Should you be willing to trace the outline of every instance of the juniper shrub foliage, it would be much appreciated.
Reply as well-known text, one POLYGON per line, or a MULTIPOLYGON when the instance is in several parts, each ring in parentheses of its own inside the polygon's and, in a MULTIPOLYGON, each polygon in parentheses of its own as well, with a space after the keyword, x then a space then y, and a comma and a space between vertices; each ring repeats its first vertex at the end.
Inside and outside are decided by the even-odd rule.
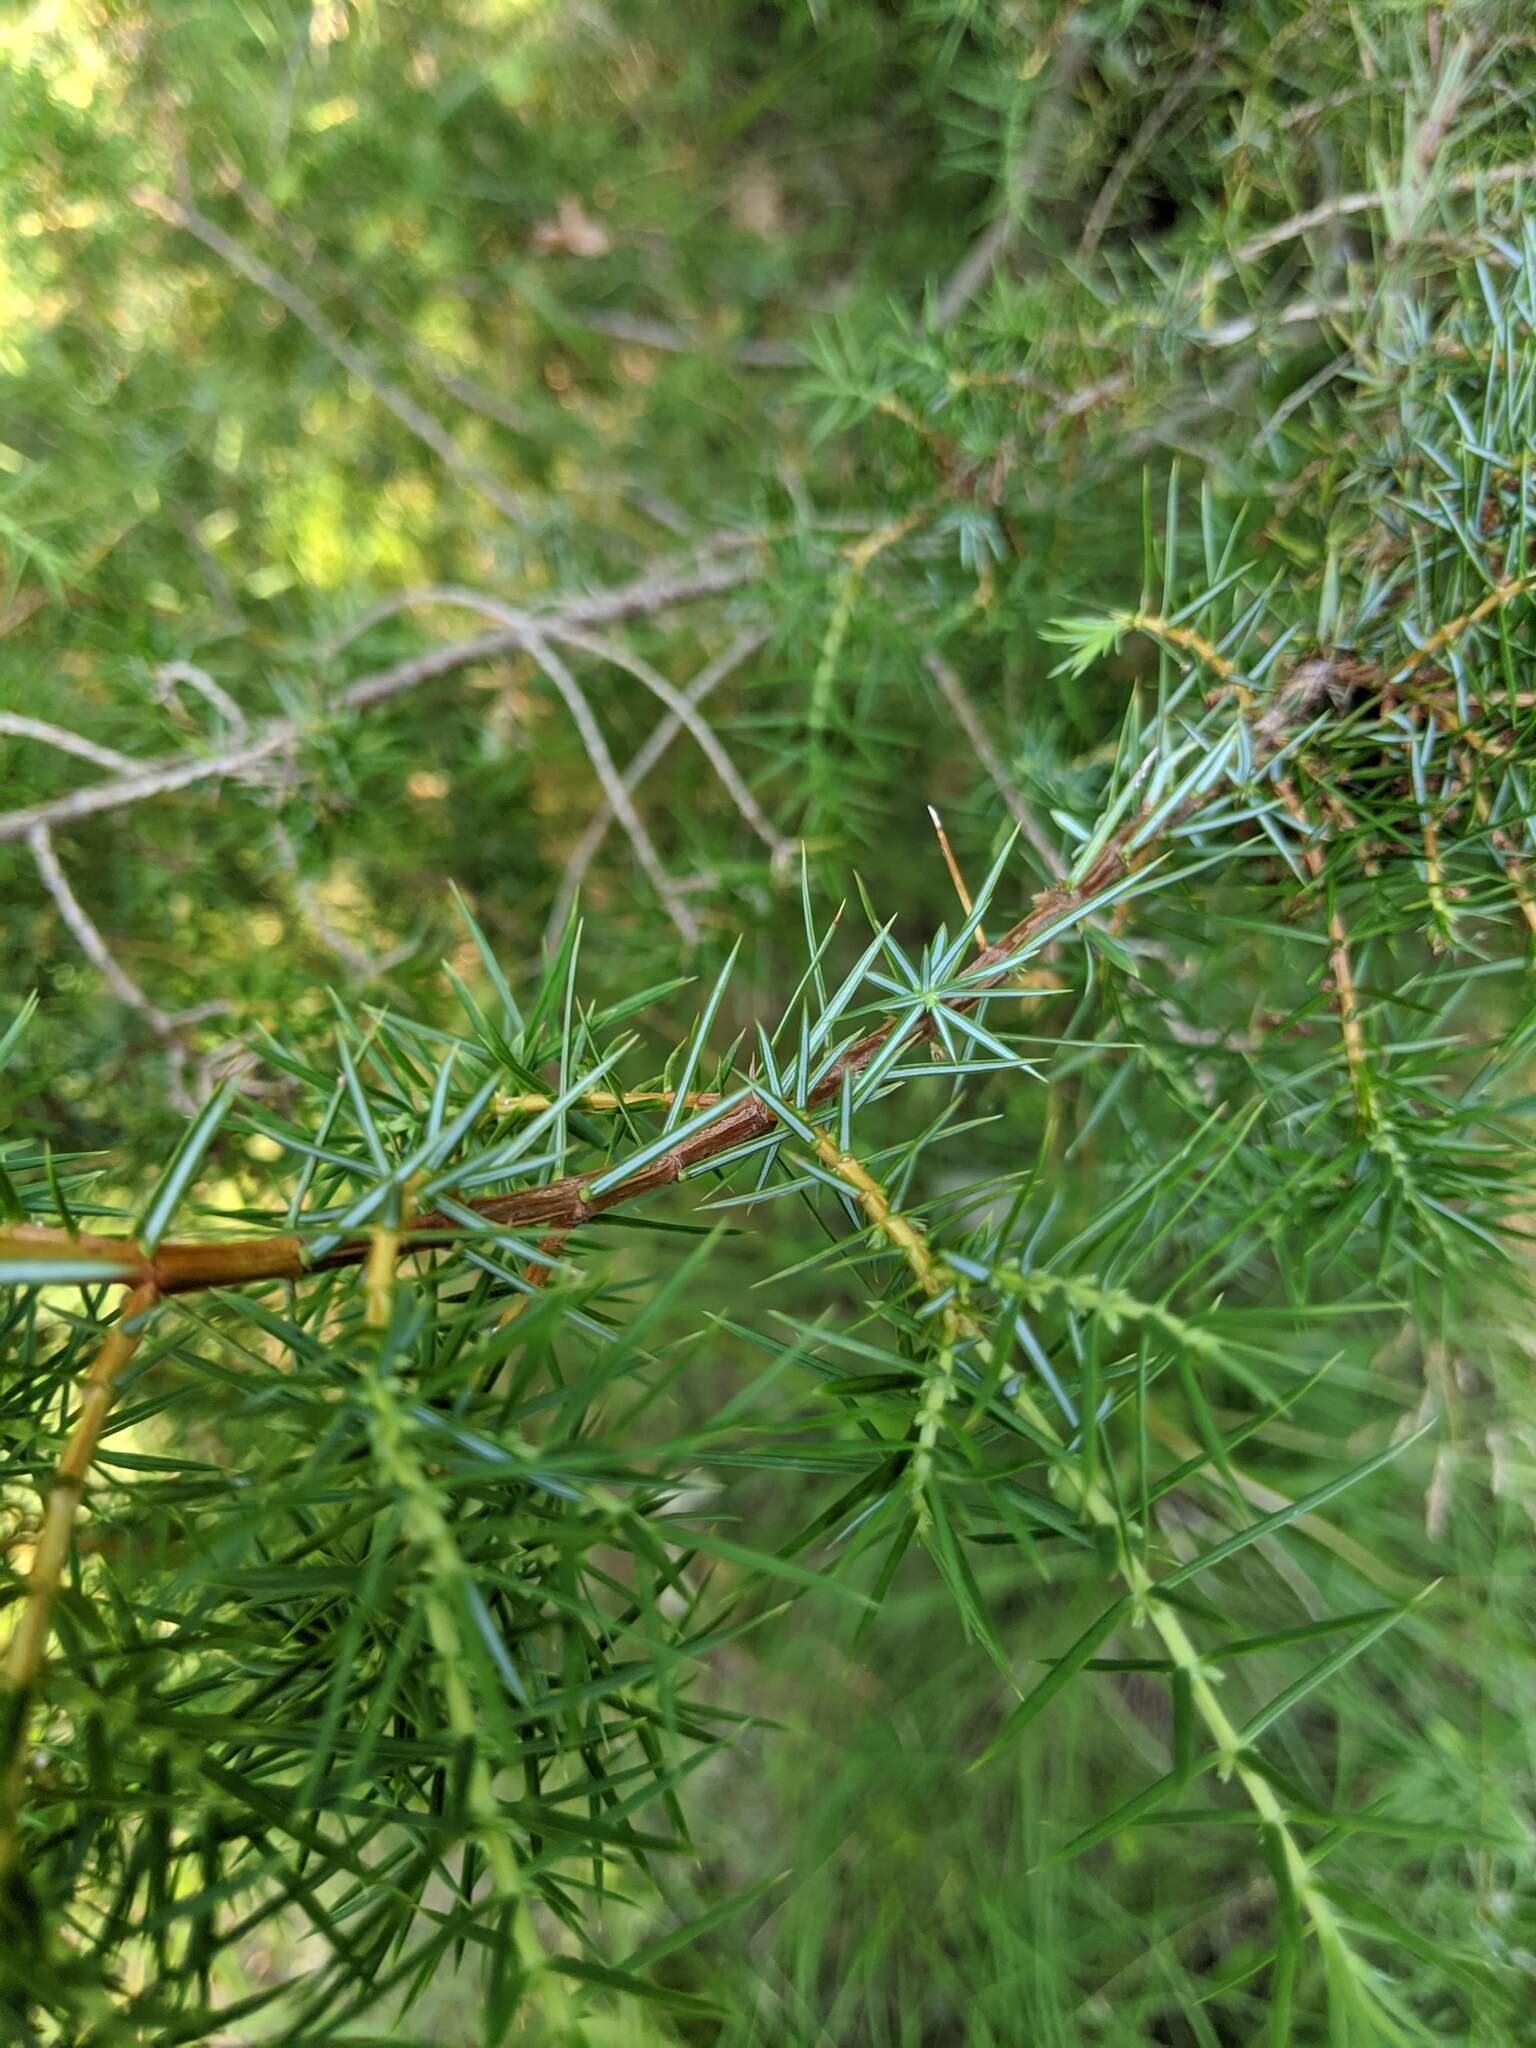
POLYGON ((19 2043, 420 2040, 1277 2043, 1524 2039, 1532 1995, 1530 1194, 1535 335, 1530 32, 1516 8, 994 6, 547 10, 463 5, 26 13, 4 38, 7 607, 5 848, 12 924, 2 1173, 5 2016, 19 2043))

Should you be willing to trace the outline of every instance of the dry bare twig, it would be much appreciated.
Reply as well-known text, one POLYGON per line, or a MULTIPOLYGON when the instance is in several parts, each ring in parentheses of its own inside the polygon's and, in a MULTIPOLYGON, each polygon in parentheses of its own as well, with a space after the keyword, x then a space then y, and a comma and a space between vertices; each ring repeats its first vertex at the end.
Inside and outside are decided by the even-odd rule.
MULTIPOLYGON (((184 1035, 192 1024, 229 1007, 222 1002, 175 1014, 159 1007, 122 967, 72 888, 53 848, 54 828, 206 781, 267 776, 302 736, 297 720, 278 717, 253 728, 240 704, 203 668, 178 660, 155 670, 157 693, 167 702, 181 685, 195 690, 223 721, 229 743, 222 751, 138 760, 45 721, 0 712, 0 733, 46 744, 108 770, 114 779, 0 816, 0 841, 24 839, 67 928, 118 1000, 144 1018, 169 1055, 171 1099, 181 1109, 196 1107, 240 1050, 228 1044, 194 1057, 184 1035), (196 1057, 196 1078, 189 1087, 185 1068, 196 1057)), ((697 920, 664 868, 629 796, 641 774, 620 777, 587 700, 565 665, 543 640, 545 631, 567 632, 582 642, 587 623, 616 621, 734 588, 750 573, 740 556, 750 537, 715 543, 681 571, 673 565, 615 589, 569 600, 563 609, 523 613, 466 592, 465 598, 506 622, 500 632, 453 644, 360 678, 339 694, 342 708, 361 712, 455 669, 521 649, 534 656, 568 706, 606 799, 583 842, 585 869, 612 817, 618 815, 680 934, 692 945, 701 936, 697 920)), ((317 938, 355 973, 370 979, 386 973, 414 950, 407 944, 375 959, 334 927, 299 871, 291 845, 279 828, 278 853, 293 877, 295 896, 317 938)), ((643 678, 668 704, 674 723, 662 747, 684 723, 694 731, 755 825, 780 843, 691 702, 642 664, 643 678)), ((367 616, 350 637, 402 607, 397 600, 367 616)), ((606 655, 633 667, 632 659, 599 642, 606 655)))
POLYGON ((226 723, 232 737, 243 737, 248 730, 248 721, 243 710, 222 686, 204 669, 183 659, 159 665, 153 673, 157 700, 165 704, 174 704, 178 687, 185 686, 201 696, 226 723))
POLYGON ((243 1056, 243 1048, 228 1044, 196 1059, 196 1080, 188 1087, 185 1068, 192 1057, 185 1037, 191 1026, 227 1011, 230 1005, 221 999, 176 1012, 168 1012, 155 1003, 121 965, 75 893, 58 860, 47 826, 35 825, 26 837, 40 876, 72 936, 120 1002, 143 1017, 168 1052, 171 1099, 177 1108, 190 1114, 211 1091, 217 1072, 227 1071, 231 1055, 243 1056))
MULTIPOLYGON (((613 821, 613 812, 605 803, 596 810, 566 862, 547 927, 547 941, 553 949, 565 927, 578 892, 613 821)), ((688 684, 683 694, 695 707, 767 640, 767 629, 754 629, 741 633, 688 684)), ((672 712, 659 722, 622 772, 625 789, 632 792, 653 768, 684 726, 681 718, 672 712)))
POLYGON ((523 631, 519 644, 530 654, 561 697, 575 725, 607 801, 629 837, 637 857, 681 936, 689 946, 698 942, 703 932, 667 870, 618 772, 605 739, 583 691, 570 670, 544 638, 523 631))
POLYGON ((65 728, 21 714, 0 712, 0 734, 37 741, 116 774, 132 774, 142 765, 134 758, 92 741, 65 728))
POLYGON ((696 702, 630 650, 575 627, 558 626, 550 630, 549 637, 627 671, 654 693, 697 743, 745 821, 778 862, 783 860, 793 845, 772 826, 718 738, 698 712, 696 702))
MULTIPOLYGON (((395 608, 437 605, 474 610, 504 625, 509 632, 522 632, 524 648, 532 654, 539 643, 554 640, 619 667, 649 688, 692 735, 745 820, 777 860, 784 856, 790 844, 772 827, 722 745, 689 699, 653 667, 624 647, 597 637, 579 623, 557 618, 544 621, 490 594, 459 584, 420 587, 402 595, 395 608)), ((592 758, 610 806, 635 834, 615 801, 595 754, 592 758)), ((623 782, 617 784, 622 798, 629 797, 623 782)), ((564 686, 552 676, 563 697, 564 686)))
POLYGON ((365 982, 382 978, 418 951, 420 939, 407 941, 376 956, 347 936, 332 921, 313 882, 303 875, 292 839, 280 821, 274 820, 272 836, 278 859, 289 876, 294 900, 317 941, 360 980, 365 982))
MULTIPOLYGON (((1230 255, 1203 272, 1202 290, 1231 278, 1241 268, 1320 227, 1364 213, 1381 211, 1391 206, 1398 195, 1388 187, 1337 194, 1246 240, 1230 255)), ((1447 180, 1441 190, 1458 194, 1495 189, 1536 178, 1536 160, 1525 160, 1464 172, 1447 180)))
MULTIPOLYGON (((204 782, 261 775, 294 747, 301 735, 299 722, 291 718, 274 718, 251 729, 247 738, 207 755, 183 752, 133 764, 111 781, 86 786, 62 796, 0 815, 0 843, 26 838, 36 825, 54 830, 100 814, 204 782)), ((668 568, 616 587, 530 613, 539 631, 562 619, 579 625, 610 623, 731 591, 751 579, 752 564, 738 559, 711 560, 687 569, 668 568)), ((441 676, 506 655, 523 646, 523 634, 505 630, 438 647, 359 678, 337 694, 336 709, 357 712, 389 701, 441 676)), ((385 610, 369 617, 368 624, 389 613, 385 610)))
POLYGON ((1056 69, 1046 102, 1036 113, 1031 127, 1029 143, 1006 181, 1003 212, 975 243, 947 281, 935 302, 934 323, 941 329, 950 327, 987 283, 1015 241, 1022 224, 1024 205, 1044 174, 1063 102, 1070 96, 1088 60, 1092 44, 1076 19, 1077 8, 1067 7, 1049 37, 1051 46, 1046 56, 1056 58, 1056 69))

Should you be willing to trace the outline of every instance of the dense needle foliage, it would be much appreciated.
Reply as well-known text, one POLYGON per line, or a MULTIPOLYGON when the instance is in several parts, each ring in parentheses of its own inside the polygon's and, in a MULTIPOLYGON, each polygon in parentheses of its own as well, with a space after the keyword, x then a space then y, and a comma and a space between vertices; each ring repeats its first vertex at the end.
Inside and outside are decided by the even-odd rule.
POLYGON ((235 8, 33 8, 0 33, 6 607, 4 1105, 0 2024, 16 2042, 1165 2043, 1520 2042, 1536 1997, 1530 1213, 1536 897, 1534 48, 1521 9, 1004 5, 235 8))

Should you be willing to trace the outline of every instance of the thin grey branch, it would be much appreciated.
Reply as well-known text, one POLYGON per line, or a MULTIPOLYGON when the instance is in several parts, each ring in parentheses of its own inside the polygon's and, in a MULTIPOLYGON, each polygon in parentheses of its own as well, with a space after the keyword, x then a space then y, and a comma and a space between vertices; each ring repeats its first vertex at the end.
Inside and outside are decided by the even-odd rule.
POLYGON ((606 798, 629 837, 637 857, 686 943, 693 946, 702 936, 702 929, 665 869, 648 832, 623 783, 587 699, 568 668, 547 642, 536 635, 526 635, 522 643, 565 702, 606 798))
POLYGON ((746 822, 770 851, 776 861, 784 859, 794 844, 776 831, 767 818, 713 730, 699 714, 694 704, 653 667, 625 648, 574 627, 561 627, 549 636, 621 668, 650 689, 683 724, 700 747, 746 822))
POLYGON ((934 308, 934 322, 939 329, 949 328, 987 283, 1012 246, 1022 226, 1027 202, 1039 185, 1047 165, 1062 106, 1082 72, 1089 56, 1089 37, 1073 24, 1066 29, 1046 98, 1035 112, 1028 143, 1006 181, 1003 211, 960 262, 940 292, 934 308))
POLYGON ((0 734, 35 740, 118 774, 134 772, 141 764, 131 757, 91 741, 67 729, 20 714, 0 713, 0 734))
MULTIPOLYGON (((119 778, 0 815, 0 843, 26 838, 36 825, 52 829, 204 782, 271 774, 271 764, 291 751, 301 735, 296 720, 276 717, 255 728, 247 740, 216 753, 182 753, 130 765, 119 778)), ((671 569, 530 614, 541 631, 557 620, 579 625, 614 622, 730 591, 750 580, 755 565, 740 558, 755 537, 743 536, 734 560, 708 561, 689 570, 671 569)), ((337 704, 348 711, 363 711, 457 670, 501 657, 526 645, 524 632, 505 630, 447 644, 358 678, 340 693, 337 704)), ((369 624, 401 607, 394 603, 369 618, 369 624)))
POLYGON ((577 310, 572 315, 582 327, 620 341, 672 354, 718 354, 747 368, 790 369, 805 365, 804 351, 792 344, 758 341, 717 343, 708 334, 697 334, 658 320, 617 311, 577 310))
MULTIPOLYGON (((613 821, 613 810, 605 803, 597 809, 567 860, 545 934, 551 950, 557 946, 580 888, 613 821)), ((768 639, 766 628, 742 632, 687 685, 682 695, 696 708, 719 684, 768 639)), ((629 794, 648 775, 683 728, 684 720, 673 712, 661 719, 623 771, 623 785, 629 794)))
POLYGON ((566 617, 543 620, 465 585, 441 585, 422 588, 407 594, 412 604, 439 604, 477 610, 504 623, 509 631, 522 631, 527 646, 542 637, 572 647, 621 668, 648 687, 684 725, 696 741, 745 820, 776 858, 782 858, 790 845, 769 822, 719 740, 688 699, 667 678, 631 651, 590 633, 566 617))
MULTIPOLYGON (((687 556, 613 588, 564 598, 553 605, 530 601, 525 610, 542 632, 556 625, 579 627, 613 624, 711 596, 726 594, 751 580, 757 564, 740 559, 745 551, 760 546, 764 536, 750 533, 720 533, 689 551, 687 556)), ((328 663, 378 624, 429 601, 431 586, 420 586, 390 595, 374 603, 319 649, 320 659, 328 663)))
POLYGON ((250 775, 291 747, 298 733, 291 719, 269 721, 248 744, 211 755, 178 754, 142 764, 114 781, 88 786, 58 798, 0 815, 0 843, 25 838, 38 826, 50 829, 202 782, 250 775))
POLYGON ((1302 298, 1287 305, 1233 318, 1220 324, 1192 326, 1184 336, 1191 343, 1210 349, 1239 345, 1260 332, 1266 333, 1286 326, 1320 324, 1346 316, 1356 310, 1343 299, 1325 300, 1302 298))
MULTIPOLYGON (((430 377, 457 402, 515 433, 528 433, 532 423, 530 414, 499 394, 486 391, 450 367, 411 332, 410 327, 374 302, 363 309, 370 323, 390 336, 422 373, 430 377)), ((227 186, 262 227, 285 244, 291 253, 335 295, 358 299, 358 284, 322 258, 307 237, 302 239, 258 188, 231 168, 226 178, 227 186)))
POLYGON ((1210 63, 1211 52, 1204 52, 1162 93, 1112 167, 1094 203, 1081 236, 1078 253, 1082 260, 1092 259, 1107 228, 1132 172, 1160 133, 1201 81, 1203 67, 1210 63))
POLYGON ((188 1115, 202 1105, 222 1078, 254 1063, 250 1054, 236 1042, 226 1041, 205 1054, 197 1055, 189 1048, 185 1035, 191 1026, 231 1007, 220 999, 181 1012, 167 1012, 154 1002, 122 966, 74 892, 58 860, 46 825, 34 825, 26 836, 40 876, 75 941, 121 1003, 143 1017, 165 1049, 168 1065, 168 1091, 174 1107, 188 1115))
POLYGON ((279 821, 273 821, 273 840, 280 862, 289 875, 293 897, 317 941, 363 982, 382 978, 418 951, 420 940, 407 941, 377 956, 351 939, 332 922, 313 882, 303 875, 291 837, 279 821))
POLYGON ((28 832, 28 842, 41 878, 73 937, 121 1003, 143 1015, 157 1035, 165 1036, 175 1029, 175 1019, 152 1001, 118 961, 75 894, 57 858, 46 826, 36 825, 28 832))
MULTIPOLYGON (((1383 210, 1397 192, 1391 181, 1384 178, 1381 188, 1335 195, 1250 238, 1236 249, 1230 257, 1209 267, 1203 275, 1202 288, 1234 276, 1239 268, 1257 261, 1275 249, 1320 227, 1358 214, 1383 210)), ((1464 172, 1439 185, 1437 193, 1461 193, 1489 190, 1536 179, 1536 160, 1522 160, 1464 172)))
POLYGON ((158 666, 154 672, 157 698, 163 703, 173 703, 178 686, 190 687, 224 718, 232 736, 244 737, 248 730, 248 721, 242 708, 206 670, 182 659, 158 666))

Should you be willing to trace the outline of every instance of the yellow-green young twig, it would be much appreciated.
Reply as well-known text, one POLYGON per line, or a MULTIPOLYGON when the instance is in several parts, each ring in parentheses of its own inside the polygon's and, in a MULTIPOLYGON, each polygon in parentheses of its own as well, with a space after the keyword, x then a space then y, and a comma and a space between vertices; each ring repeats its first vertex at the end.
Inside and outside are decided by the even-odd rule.
POLYGON ((1478 604, 1433 632, 1389 677, 1389 686, 1398 684, 1408 679, 1427 661, 1452 644, 1475 625, 1503 608, 1519 596, 1536 588, 1536 569, 1518 576, 1503 579, 1490 590, 1478 604))
POLYGON ((1486 795, 1478 783, 1473 765, 1464 752, 1458 752, 1456 757, 1463 781, 1469 792, 1478 824, 1489 832, 1490 842, 1502 866, 1519 910, 1530 932, 1536 935, 1536 897, 1516 845, 1508 833, 1492 823, 1492 811, 1486 795))
POLYGON ((41 1682, 56 1598, 61 1587, 80 1504, 120 1376, 132 1358, 159 1295, 152 1284, 134 1288, 125 1298, 119 1320, 109 1331, 81 1387, 79 1408, 66 1447, 55 1469, 33 1557, 27 1594, 0 1669, 0 1686, 11 1743, 0 1806, 0 1874, 14 1867, 19 1857, 19 1812, 30 1750, 30 1709, 41 1682))
MULTIPOLYGON (((371 1413, 371 1435, 380 1470, 397 1492, 405 1538, 424 1560, 426 1577, 421 1604, 442 1688, 448 1729, 469 1754, 464 1798, 474 1834, 483 1849, 496 1900, 509 1914, 518 1965, 526 1981, 538 1979, 552 2042, 577 2041, 581 2035, 570 1996, 534 1926, 527 1886, 512 1846, 485 1752, 484 1730, 465 1673, 470 1669, 456 1611, 447 1589, 467 1584, 470 1578, 437 1492, 413 1449, 411 1429, 380 1357, 370 1359, 363 1384, 371 1413)), ((387 1328, 396 1280, 397 1232, 375 1229, 365 1272, 367 1329, 387 1328)))
POLYGON ((1155 614, 1139 611, 1115 614, 1117 622, 1127 629, 1143 633, 1181 652, 1193 654, 1227 685, 1234 689, 1245 706, 1252 701, 1251 694, 1239 680, 1237 665, 1221 654, 1207 638, 1191 628, 1180 626, 1155 614))
MULTIPOLYGON (((1273 1786, 1247 1757, 1239 1733, 1215 1693, 1214 1682, 1175 1610, 1159 1596, 1156 1581, 1136 1547, 1110 1493, 1063 1456, 1052 1466, 1057 1488, 1110 1543, 1118 1572, 1131 1596, 1135 1621, 1151 1625, 1189 1689, 1189 1697, 1214 1746, 1222 1776, 1236 1775, 1276 1846, 1297 1899, 1310 1918, 1329 1960, 1343 1959, 1349 1952, 1343 1928, 1330 1902, 1313 1881, 1310 1867, 1273 1786)), ((873 1228, 900 1252, 919 1287, 931 1299, 951 1295, 937 1316, 942 1393, 933 1399, 935 1426, 950 1392, 953 1352, 962 1342, 974 1342, 984 1363, 991 1355, 984 1327, 965 1305, 964 1282, 930 1246, 922 1229, 894 1210, 883 1188, 855 1157, 839 1150, 825 1133, 818 1133, 816 1151, 823 1164, 854 1191, 873 1228)), ((1039 1437, 1064 1452, 1067 1448, 1049 1415, 1021 1382, 1011 1398, 1017 1411, 1039 1437)), ((1021 1277, 1020 1292, 1030 1283, 1021 1277)))
POLYGON ((1426 890, 1434 921, 1434 927, 1429 939, 1431 951, 1442 953, 1454 937, 1454 923, 1449 898, 1454 891, 1447 891, 1438 825, 1427 806, 1420 824, 1424 848, 1424 870, 1426 890))
POLYGON ((837 664, 864 578, 877 555, 898 544, 934 515, 934 505, 925 503, 902 518, 872 532, 845 550, 845 565, 813 675, 807 721, 813 737, 819 740, 830 722, 832 687, 836 676, 837 664))
MULTIPOLYGON (((631 1107, 671 1107, 677 1099, 676 1091, 665 1089, 636 1089, 622 1092, 595 1090, 577 1099, 579 1108, 590 1113, 609 1113, 631 1107)), ((517 1094, 499 1093, 492 1098, 492 1109, 499 1115, 537 1115, 552 1107, 555 1098, 537 1091, 517 1094)), ((713 1106, 723 1099, 716 1091, 691 1091, 683 1096, 683 1107, 690 1111, 713 1106)))
MULTIPOLYGON (((1335 1002, 1348 1072, 1362 1126, 1374 1140, 1386 1138, 1386 1128, 1376 1097, 1346 927, 1336 905, 1328 908, 1329 957, 1335 1002)), ((1310 835, 1311 821, 1294 786, 1286 777, 1277 777, 1275 786, 1292 818, 1310 835)), ((1322 883, 1325 863, 1323 853, 1309 835, 1301 850, 1303 861, 1314 882, 1322 883)))
POLYGON ((840 1151, 825 1131, 816 1132, 816 1153, 824 1165, 853 1190, 873 1229, 900 1251, 915 1279, 931 1299, 953 1288, 955 1297, 939 1311, 938 1369, 928 1380, 918 1414, 918 1446, 910 1467, 919 1531, 926 1535, 932 1523, 927 1497, 935 1447, 954 1384, 954 1351, 979 1332, 979 1325, 960 1308, 962 1282, 935 1258, 921 1229, 893 1209, 882 1187, 853 1155, 840 1151))
POLYGON ((392 1302, 400 1235, 399 1228, 381 1227, 371 1232, 370 1247, 364 1271, 365 1327, 375 1331, 387 1328, 392 1302))

